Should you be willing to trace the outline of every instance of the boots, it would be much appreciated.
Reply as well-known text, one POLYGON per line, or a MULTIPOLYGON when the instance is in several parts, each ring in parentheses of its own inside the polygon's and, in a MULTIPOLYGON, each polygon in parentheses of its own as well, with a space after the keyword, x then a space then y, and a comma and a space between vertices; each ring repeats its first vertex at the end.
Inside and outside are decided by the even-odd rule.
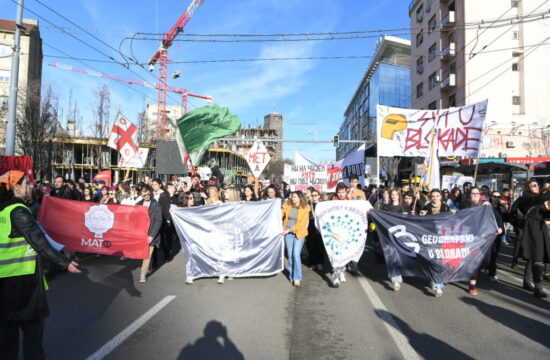
POLYGON ((527 291, 531 292, 535 290, 535 286, 534 286, 533 282, 529 281, 525 279, 524 278, 523 285, 523 289, 527 290, 527 291))
POLYGON ((548 296, 546 292, 544 290, 542 286, 542 283, 535 283, 535 288, 533 294, 535 297, 540 299, 545 298, 548 296))

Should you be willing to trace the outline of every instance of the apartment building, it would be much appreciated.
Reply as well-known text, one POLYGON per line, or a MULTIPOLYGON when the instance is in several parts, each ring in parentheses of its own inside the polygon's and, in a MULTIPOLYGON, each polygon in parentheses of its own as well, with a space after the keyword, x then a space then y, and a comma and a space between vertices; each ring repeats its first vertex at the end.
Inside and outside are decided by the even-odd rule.
POLYGON ((550 92, 550 74, 547 70, 550 53, 549 41, 550 33, 550 17, 541 15, 549 10, 543 0, 498 0, 484 1, 462 0, 411 0, 409 8, 411 30, 411 102, 413 108, 432 109, 459 106, 489 99, 486 133, 483 156, 496 157, 550 155, 537 153, 539 146, 533 146, 530 134, 547 134, 550 127, 550 103, 547 99, 550 92))
MULTIPOLYGON (((32 110, 38 110, 40 103, 40 99, 43 55, 42 50, 42 42, 37 19, 31 19, 23 18, 23 26, 21 30, 19 74, 18 79, 18 96, 17 119, 24 116, 28 107, 35 108, 32 110)), ((15 21, 4 19, 0 19, 0 154, 4 154, 5 140, 5 131, 8 115, 8 102, 11 74, 12 57, 15 35, 15 21)))

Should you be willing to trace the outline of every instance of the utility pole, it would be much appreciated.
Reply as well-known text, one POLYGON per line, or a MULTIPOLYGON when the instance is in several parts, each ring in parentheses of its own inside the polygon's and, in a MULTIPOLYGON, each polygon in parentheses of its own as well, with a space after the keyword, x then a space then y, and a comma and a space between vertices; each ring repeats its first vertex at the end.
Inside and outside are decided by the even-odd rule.
POLYGON ((15 154, 16 123, 18 88, 19 59, 20 47, 20 40, 22 24, 23 0, 18 0, 17 12, 15 30, 15 37, 12 60, 10 79, 10 89, 8 107, 8 119, 6 131, 5 155, 11 156, 15 154))

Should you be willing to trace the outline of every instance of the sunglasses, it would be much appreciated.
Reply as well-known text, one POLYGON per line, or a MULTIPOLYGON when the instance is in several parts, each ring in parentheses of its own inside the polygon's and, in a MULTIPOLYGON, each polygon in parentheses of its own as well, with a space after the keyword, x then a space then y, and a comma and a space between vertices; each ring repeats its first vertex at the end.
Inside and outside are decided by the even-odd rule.
POLYGON ((494 195, 491 197, 499 199, 502 197, 500 196, 496 196, 494 195))

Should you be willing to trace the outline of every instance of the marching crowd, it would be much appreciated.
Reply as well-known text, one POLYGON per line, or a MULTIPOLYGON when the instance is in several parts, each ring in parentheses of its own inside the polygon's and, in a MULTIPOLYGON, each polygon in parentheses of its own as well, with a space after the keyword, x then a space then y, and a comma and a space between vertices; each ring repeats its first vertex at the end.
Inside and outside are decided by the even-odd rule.
MULTIPOLYGON (((188 182, 181 178, 164 185, 160 179, 145 178, 138 184, 121 183, 117 186, 108 186, 101 180, 89 184, 82 178, 75 183, 57 176, 52 183, 45 181, 31 185, 24 173, 17 171, 10 171, 0 177, 0 231, 4 234, 1 238, 0 249, 9 248, 9 252, 3 252, 0 264, 0 330, 7 340, 0 347, 8 358, 16 358, 20 328, 28 341, 24 343, 25 352, 41 359, 43 320, 48 314, 45 292, 44 270, 39 261, 44 260, 52 266, 75 273, 80 272, 76 254, 61 254, 53 249, 35 220, 44 196, 106 204, 140 205, 148 207, 150 222, 148 236, 150 257, 142 262, 140 282, 146 282, 152 268, 158 267, 178 254, 181 248, 171 217, 172 207, 190 207, 228 202, 272 200, 282 198, 283 232, 288 261, 289 281, 298 288, 302 281, 302 246, 307 248, 308 263, 314 271, 325 271, 327 256, 320 232, 316 228, 314 218, 316 206, 322 201, 368 200, 374 209, 417 216, 457 211, 477 206, 491 206, 498 226, 498 234, 480 270, 488 272, 491 281, 497 282, 496 262, 501 243, 514 244, 513 267, 521 257, 526 260, 523 287, 540 299, 547 296, 542 287, 543 278, 547 279, 544 265, 550 261, 550 187, 531 180, 526 183, 521 195, 515 195, 512 189, 494 190, 465 183, 461 189, 423 191, 417 187, 406 185, 394 188, 370 186, 362 190, 357 175, 350 176, 350 188, 343 183, 337 185, 335 193, 323 193, 312 187, 304 191, 291 191, 285 182, 279 188, 272 184, 265 187, 260 183, 258 191, 251 185, 220 187, 216 180, 201 185, 199 177, 194 175, 188 182)), ((359 275, 357 263, 351 262, 344 267, 332 269, 332 285, 337 288, 346 280, 346 271, 355 276, 359 275)), ((376 230, 376 223, 371 221, 366 239, 373 242, 378 262, 385 262, 376 230)), ((476 295, 477 270, 469 281, 469 294, 476 295)), ((404 279, 399 276, 391 278, 393 289, 398 292, 404 279)), ((436 296, 441 296, 444 284, 433 283, 432 287, 436 296)), ((217 283, 224 283, 225 276, 220 276, 217 283)), ((186 282, 192 284, 194 279, 188 276, 186 282)))

